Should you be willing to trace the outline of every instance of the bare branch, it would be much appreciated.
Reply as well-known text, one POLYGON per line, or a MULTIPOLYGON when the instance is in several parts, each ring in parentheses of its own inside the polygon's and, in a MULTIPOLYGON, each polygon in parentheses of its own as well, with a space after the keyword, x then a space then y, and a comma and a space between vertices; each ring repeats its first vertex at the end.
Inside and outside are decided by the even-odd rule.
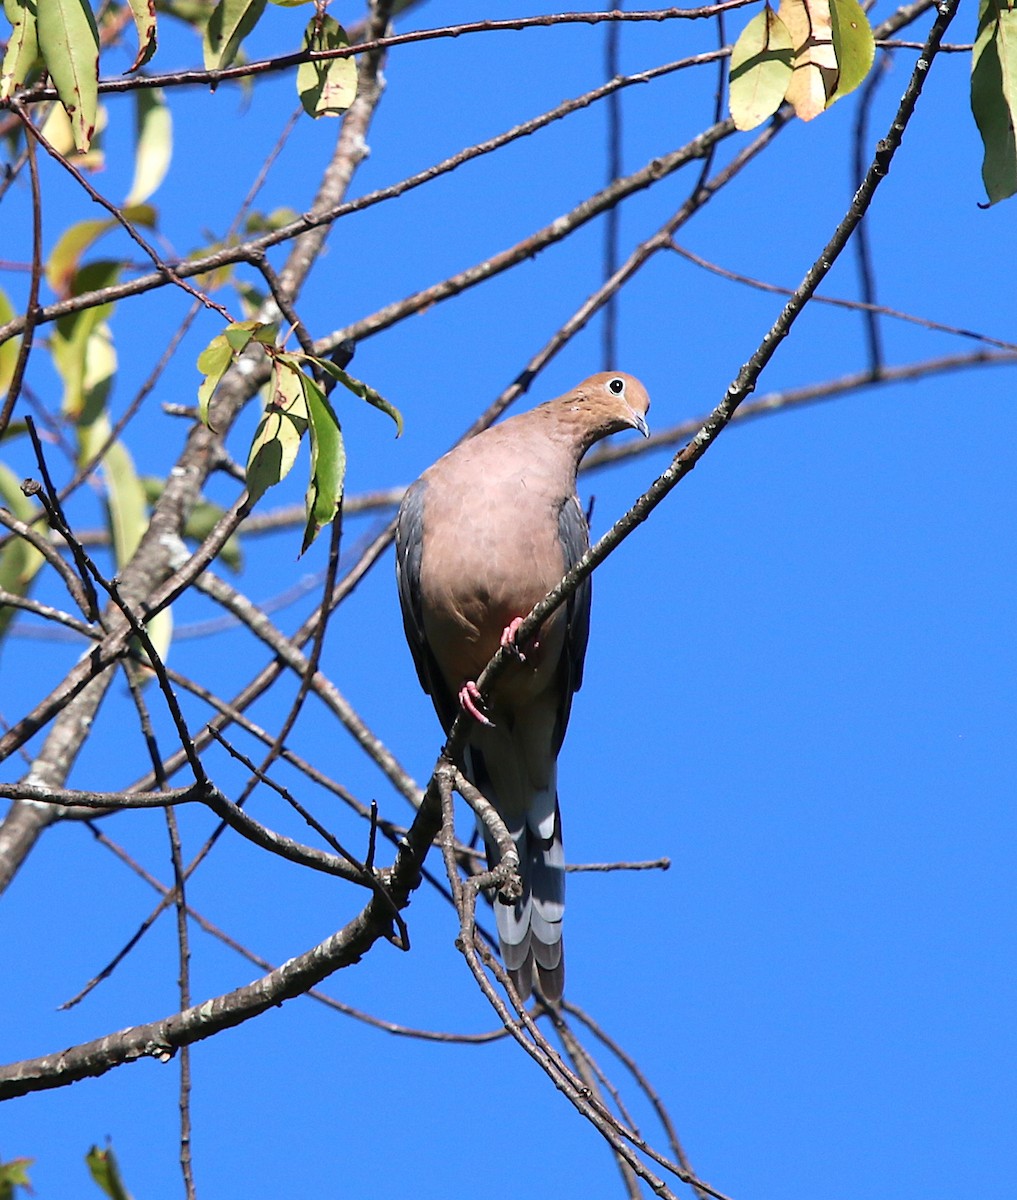
MULTIPOLYGON (((483 33, 510 32, 568 24, 592 25, 620 21, 661 23, 672 20, 699 20, 711 18, 725 11, 746 7, 752 0, 724 0, 718 4, 696 7, 633 11, 617 10, 550 14, 504 20, 479 21, 384 36, 371 37, 346 47, 319 51, 301 51, 231 67, 211 70, 191 69, 172 72, 98 81, 100 94, 129 92, 147 88, 168 88, 199 85, 219 86, 224 83, 292 69, 307 61, 322 61, 377 53, 396 46, 483 33)), ((58 99, 54 89, 41 86, 20 93, 20 101, 25 104, 58 99)))
POLYGON ((352 865, 344 858, 331 855, 277 833, 256 821, 211 783, 195 784, 187 788, 153 792, 110 792, 73 789, 53 789, 27 781, 15 784, 0 782, 0 796, 24 802, 103 812, 119 809, 161 808, 180 803, 203 803, 227 825, 259 847, 299 865, 369 887, 375 887, 374 882, 366 878, 362 867, 352 865))
MULTIPOLYGON (((985 351, 977 351, 970 354, 947 356, 894 367, 882 367, 876 377, 866 370, 799 388, 769 393, 754 401, 744 401, 732 415, 731 424, 738 424, 795 408, 840 398, 851 393, 909 381, 915 381, 937 374, 968 369, 977 366, 1017 366, 1017 354, 985 351)), ((708 421, 708 416, 700 416, 658 432, 641 442, 605 446, 591 453, 584 462, 583 470, 594 470, 657 448, 672 446, 693 436, 708 421)))
POLYGON ((21 609, 44 618, 49 621, 62 625, 87 638, 98 636, 95 627, 61 610, 28 597, 19 595, 0 588, 0 608, 4 606, 21 609))
POLYGON ((249 629, 270 647, 290 669, 309 682, 310 687, 336 716, 365 752, 371 757, 394 786, 414 805, 418 802, 420 788, 378 737, 371 731, 331 681, 313 667, 310 661, 299 649, 299 640, 284 637, 267 616, 231 585, 207 570, 196 582, 196 586, 243 620, 249 629))
POLYGON ((33 546, 59 574, 67 590, 81 611, 87 615, 93 608, 81 579, 71 568, 45 535, 9 512, 6 508, 0 507, 0 524, 33 546))
POLYGON ((228 322, 231 318, 227 310, 204 293, 187 283, 170 265, 163 261, 156 250, 143 236, 135 224, 126 217, 120 208, 104 197, 91 184, 78 168, 56 149, 32 121, 21 99, 13 101, 13 106, 22 118, 23 126, 30 136, 40 144, 46 152, 68 172, 94 203, 105 209, 149 259, 164 280, 181 288, 204 306, 217 312, 228 322))
MULTIPOLYGON (((971 330, 939 322, 868 301, 859 301, 827 296, 816 293, 811 298, 811 302, 841 308, 866 314, 884 316, 914 324, 933 331, 945 333, 978 341, 1001 349, 1017 352, 1017 343, 999 339, 971 330)), ((716 275, 768 293, 789 296, 796 294, 793 289, 762 281, 740 273, 732 271, 709 261, 671 240, 669 248, 687 260, 716 275)), ((877 378, 881 377, 882 358, 877 355, 876 366, 870 366, 870 377, 877 378)), ((858 225, 859 230, 865 226, 863 222, 858 225)))
MULTIPOLYGON (((348 863, 364 886, 371 888, 388 907, 391 916, 399 931, 399 939, 391 939, 399 949, 409 950, 409 934, 397 909, 371 867, 362 863, 346 850, 332 834, 285 788, 271 779, 264 768, 259 768, 249 759, 229 744, 221 734, 214 733, 216 741, 247 768, 261 782, 270 787, 288 803, 304 820, 317 833, 331 846, 338 856, 348 863)), ((270 752, 278 753, 281 739, 275 738, 270 752)))
POLYGON ((507 249, 443 281, 384 308, 330 335, 319 344, 319 354, 346 338, 359 341, 378 333, 415 313, 461 293, 509 269, 520 262, 531 259, 549 246, 560 241, 632 194, 650 187, 695 160, 704 157, 713 145, 734 133, 734 121, 726 120, 714 125, 674 151, 655 157, 640 170, 614 181, 576 206, 569 212, 507 249))
MULTIPOLYGON (((501 1028, 475 1034, 419 1029, 383 1019, 342 1002, 316 988, 312 988, 306 993, 307 997, 338 1013, 398 1037, 441 1043, 475 1045, 484 1045, 503 1039, 507 1033, 501 1028)), ((266 973, 274 971, 276 966, 240 943, 188 904, 187 915, 207 933, 266 973)), ((118 845, 110 839, 94 823, 88 822, 89 827, 96 839, 148 884, 165 897, 170 897, 174 891, 148 872, 118 845)), ((113 969, 113 963, 105 973, 91 981, 87 990, 93 987, 113 969)), ((67 1008, 84 995, 84 991, 60 1008, 67 1008)))

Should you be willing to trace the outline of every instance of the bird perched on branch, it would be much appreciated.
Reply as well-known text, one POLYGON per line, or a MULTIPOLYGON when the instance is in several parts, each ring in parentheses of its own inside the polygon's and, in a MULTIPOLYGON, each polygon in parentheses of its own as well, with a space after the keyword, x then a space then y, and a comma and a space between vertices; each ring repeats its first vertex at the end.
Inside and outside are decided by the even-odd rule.
MULTIPOLYGON (((432 466, 406 492, 397 519, 397 580, 405 630, 421 684, 430 697, 447 734, 461 706, 473 718, 461 764, 464 774, 494 806, 514 840, 519 855, 522 895, 513 905, 496 899, 495 910, 502 957, 523 1000, 535 985, 547 1002, 558 1002, 565 986, 562 935, 564 864, 555 771, 574 692, 580 687, 589 629, 591 582, 588 576, 523 646, 515 643, 524 616, 567 574, 589 546, 588 526, 576 493, 577 468, 586 450, 603 437, 632 427, 647 435, 648 396, 640 381, 621 372, 595 374, 566 394, 490 428, 456 447, 432 466), (501 644, 515 647, 515 658, 484 701, 475 681, 501 644)), ((485 831, 489 865, 498 863, 498 849, 485 831)))

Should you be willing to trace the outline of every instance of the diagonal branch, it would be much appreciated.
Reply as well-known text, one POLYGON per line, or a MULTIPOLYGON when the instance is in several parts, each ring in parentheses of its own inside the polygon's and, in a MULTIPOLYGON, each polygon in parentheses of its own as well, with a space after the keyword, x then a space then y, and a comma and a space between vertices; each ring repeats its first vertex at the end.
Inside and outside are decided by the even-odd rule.
MULTIPOLYGON (((753 354, 693 439, 674 458, 671 464, 545 598, 534 607, 516 634, 520 642, 534 636, 542 622, 574 592, 578 585, 634 531, 693 468, 731 420, 739 405, 750 395, 764 369, 847 244, 869 206, 900 145, 944 33, 953 18, 959 0, 943 0, 887 135, 878 143, 873 160, 843 219, 753 354)), ((500 648, 476 681, 482 694, 486 695, 513 656, 507 648, 500 648)), ((464 741, 469 717, 460 711, 450 732, 447 752, 454 757, 464 741)))

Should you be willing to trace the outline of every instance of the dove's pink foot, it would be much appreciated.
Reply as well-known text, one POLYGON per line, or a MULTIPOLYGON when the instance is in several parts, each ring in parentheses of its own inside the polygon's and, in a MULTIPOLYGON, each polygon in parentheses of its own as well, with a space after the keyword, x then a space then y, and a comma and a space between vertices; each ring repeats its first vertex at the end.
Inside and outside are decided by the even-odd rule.
POLYGON ((484 710, 484 701, 479 689, 474 681, 467 681, 459 691, 458 696, 459 702, 464 711, 472 717, 479 723, 490 728, 494 728, 494 722, 489 718, 484 710))
MULTIPOLYGON (((458 694, 458 700, 463 710, 479 723, 490 728, 494 728, 494 723, 486 713, 483 697, 475 681, 465 681, 458 694)), ((520 663, 527 663, 527 654, 515 640, 524 620, 523 616, 516 616, 504 629, 500 637, 500 645, 517 657, 520 663)), ((539 648, 539 641, 534 637, 526 645, 531 652, 539 648)))
MULTIPOLYGON (((516 641, 516 636, 524 621, 523 617, 517 616, 506 626, 501 635, 500 642, 501 646, 513 652, 521 662, 527 662, 527 654, 516 641)), ((526 645, 532 652, 539 648, 539 641, 533 637, 526 645)))

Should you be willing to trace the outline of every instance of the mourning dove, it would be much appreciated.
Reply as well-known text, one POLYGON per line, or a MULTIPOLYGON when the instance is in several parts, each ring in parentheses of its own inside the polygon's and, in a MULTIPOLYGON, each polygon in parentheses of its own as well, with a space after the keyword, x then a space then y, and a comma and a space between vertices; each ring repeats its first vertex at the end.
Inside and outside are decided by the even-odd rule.
MULTIPOLYGON (((493 805, 513 838, 519 855, 522 895, 515 904, 494 901, 502 958, 523 1000, 535 985, 549 1003, 561 999, 564 983, 562 936, 564 865, 555 769, 574 693, 580 686, 589 629, 591 580, 584 580, 569 600, 548 617, 497 682, 486 708, 474 681, 501 645, 513 644, 521 620, 557 584, 589 547, 588 526, 576 493, 577 468, 584 454, 598 439, 631 427, 647 435, 648 394, 633 376, 612 372, 593 375, 570 392, 492 427, 454 448, 426 471, 404 496, 397 520, 397 580, 405 630, 420 681, 447 733, 461 705, 472 717, 461 765, 465 775, 493 805)), ((498 849, 485 831, 489 865, 498 863, 498 849)))

